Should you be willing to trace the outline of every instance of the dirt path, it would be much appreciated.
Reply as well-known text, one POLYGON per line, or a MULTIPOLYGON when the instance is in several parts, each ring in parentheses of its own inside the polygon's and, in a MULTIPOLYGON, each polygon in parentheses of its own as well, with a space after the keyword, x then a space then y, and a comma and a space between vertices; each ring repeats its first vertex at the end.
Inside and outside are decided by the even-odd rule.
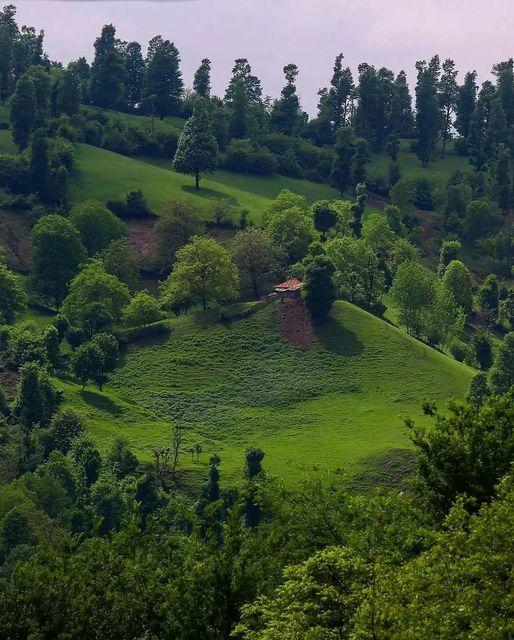
POLYGON ((310 313, 301 300, 291 299, 286 299, 278 303, 282 315, 281 324, 281 333, 284 338, 299 348, 306 349, 310 346, 314 335, 310 313))

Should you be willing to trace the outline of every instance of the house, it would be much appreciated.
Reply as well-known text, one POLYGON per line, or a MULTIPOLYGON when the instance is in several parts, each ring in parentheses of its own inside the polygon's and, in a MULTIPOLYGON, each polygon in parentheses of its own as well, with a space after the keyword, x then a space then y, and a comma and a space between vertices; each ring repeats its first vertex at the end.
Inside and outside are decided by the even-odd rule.
POLYGON ((285 281, 279 284, 274 287, 274 293, 281 298, 296 298, 301 296, 301 290, 303 286, 303 282, 296 278, 292 278, 285 281))

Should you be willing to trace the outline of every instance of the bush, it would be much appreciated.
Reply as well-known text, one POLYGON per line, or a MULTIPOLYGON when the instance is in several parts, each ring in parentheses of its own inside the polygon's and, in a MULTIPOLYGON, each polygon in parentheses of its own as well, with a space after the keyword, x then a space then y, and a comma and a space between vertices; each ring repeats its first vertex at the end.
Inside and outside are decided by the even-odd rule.
POLYGON ((463 362, 467 360, 469 355, 469 350, 466 344, 461 341, 455 341, 449 344, 449 350, 452 356, 459 362, 463 362))
POLYGON ((242 173, 247 173, 259 175, 271 175, 277 172, 278 166, 277 158, 268 149, 256 147, 250 140, 233 140, 227 147, 225 154, 225 158, 224 167, 232 171, 242 173))
POLYGON ((105 204, 109 210, 117 216, 123 219, 153 218, 157 216, 152 212, 148 206, 141 190, 128 192, 125 202, 121 201, 109 201, 105 204))
POLYGON ((0 187, 8 189, 12 192, 26 194, 30 193, 31 177, 30 167, 26 159, 22 157, 4 154, 0 156, 0 187))

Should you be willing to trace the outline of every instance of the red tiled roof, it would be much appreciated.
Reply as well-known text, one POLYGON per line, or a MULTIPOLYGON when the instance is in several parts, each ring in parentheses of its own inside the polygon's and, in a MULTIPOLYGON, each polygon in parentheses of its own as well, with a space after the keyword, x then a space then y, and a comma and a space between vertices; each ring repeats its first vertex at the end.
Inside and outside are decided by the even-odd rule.
POLYGON ((284 282, 275 286, 275 289, 293 289, 301 287, 303 283, 298 279, 297 278, 294 278, 287 280, 284 282))

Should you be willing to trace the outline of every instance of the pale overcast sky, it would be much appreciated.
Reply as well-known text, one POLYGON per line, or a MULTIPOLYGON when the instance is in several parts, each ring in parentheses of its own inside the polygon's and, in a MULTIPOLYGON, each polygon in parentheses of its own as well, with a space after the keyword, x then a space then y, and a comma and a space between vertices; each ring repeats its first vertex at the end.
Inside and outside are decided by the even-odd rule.
POLYGON ((215 94, 223 95, 235 57, 246 57, 262 81, 265 94, 278 95, 283 84, 282 67, 292 61, 300 67, 298 86, 303 107, 312 113, 317 102, 317 90, 328 83, 334 58, 338 52, 343 52, 348 65, 354 70, 361 61, 391 68, 395 73, 404 68, 413 82, 415 61, 439 52, 440 58, 452 57, 461 71, 477 69, 481 81, 487 78, 493 63, 514 56, 514 6, 511 0, 176 0, 9 0, 18 6, 18 22, 45 29, 45 47, 51 58, 66 62, 82 55, 91 60, 93 42, 104 24, 111 22, 117 27, 118 36, 125 41, 138 40, 144 47, 151 37, 158 34, 175 42, 180 51, 185 84, 190 87, 193 73, 202 58, 209 57, 213 62, 212 79, 215 94))

